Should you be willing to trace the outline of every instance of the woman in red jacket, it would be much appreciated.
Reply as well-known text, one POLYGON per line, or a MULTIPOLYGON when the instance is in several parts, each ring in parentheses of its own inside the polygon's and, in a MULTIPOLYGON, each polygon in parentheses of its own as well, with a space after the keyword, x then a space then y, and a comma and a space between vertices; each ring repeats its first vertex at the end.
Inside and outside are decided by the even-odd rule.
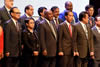
POLYGON ((3 40, 4 42, 3 37, 3 30, 1 26, 0 27, 0 61, 3 57, 3 44, 4 46, 3 40))

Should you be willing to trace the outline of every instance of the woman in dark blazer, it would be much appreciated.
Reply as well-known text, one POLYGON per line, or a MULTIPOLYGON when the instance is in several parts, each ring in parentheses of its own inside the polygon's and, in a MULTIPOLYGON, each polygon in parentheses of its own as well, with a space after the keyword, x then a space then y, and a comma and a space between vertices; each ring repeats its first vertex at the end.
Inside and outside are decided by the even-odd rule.
POLYGON ((31 18, 27 18, 26 20, 25 18, 25 23, 27 28, 24 30, 23 29, 22 36, 22 41, 24 46, 23 50, 24 64, 25 66, 23 67, 37 67, 38 56, 39 52, 39 41, 36 31, 34 30, 35 24, 33 19, 31 18))

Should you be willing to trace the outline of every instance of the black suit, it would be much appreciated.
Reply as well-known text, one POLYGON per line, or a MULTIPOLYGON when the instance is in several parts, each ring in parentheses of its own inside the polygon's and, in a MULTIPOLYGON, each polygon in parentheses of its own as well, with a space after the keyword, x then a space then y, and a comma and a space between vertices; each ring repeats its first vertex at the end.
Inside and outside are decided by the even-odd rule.
POLYGON ((40 47, 38 37, 36 32, 35 31, 32 33, 27 29, 25 29, 22 34, 22 38, 24 46, 23 52, 24 62, 24 67, 32 67, 33 64, 33 67, 37 67, 37 64, 38 56, 34 56, 33 53, 33 51, 39 51, 39 45, 40 47))
POLYGON ((75 34, 75 29, 73 25, 71 25, 72 29, 72 37, 70 36, 70 32, 68 26, 66 22, 64 22, 60 24, 58 28, 58 52, 63 52, 64 53, 64 57, 63 55, 60 59, 59 57, 60 60, 59 61, 60 67, 73 67, 73 45, 77 44, 76 43, 73 38, 74 38, 75 34))
MULTIPOLYGON (((57 41, 49 25, 45 19, 39 24, 40 28, 39 32, 40 38, 40 42, 42 51, 46 50, 47 52, 47 56, 43 56, 43 59, 41 63, 42 65, 42 67, 55 67, 55 62, 56 64, 55 60, 56 60, 55 56, 56 56, 57 45, 57 41)), ((53 24, 53 30, 54 28, 56 35, 57 33, 56 28, 53 24)))
POLYGON ((11 20, 13 19, 11 19, 7 21, 4 28, 6 28, 4 30, 5 40, 4 53, 10 52, 9 53, 11 54, 7 57, 6 58, 5 63, 6 61, 6 67, 18 67, 19 59, 20 54, 21 56, 21 27, 19 23, 18 27, 19 25, 19 29, 18 31, 13 21, 11 20))
POLYGON ((5 22, 10 19, 10 15, 8 13, 6 8, 5 7, 4 5, 1 9, 0 7, 0 23, 3 27, 5 23, 5 22))

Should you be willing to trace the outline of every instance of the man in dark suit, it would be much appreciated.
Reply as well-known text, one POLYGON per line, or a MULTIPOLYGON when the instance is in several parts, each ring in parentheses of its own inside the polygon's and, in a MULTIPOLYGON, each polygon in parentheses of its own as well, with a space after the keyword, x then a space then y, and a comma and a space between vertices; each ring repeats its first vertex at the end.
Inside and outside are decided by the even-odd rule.
POLYGON ((53 6, 51 9, 51 10, 53 14, 53 21, 56 27, 58 28, 58 25, 63 22, 59 17, 59 8, 57 6, 53 6))
POLYGON ((65 4, 65 9, 67 10, 64 10, 61 14, 60 12, 59 18, 63 20, 64 22, 65 20, 65 16, 64 16, 66 11, 71 11, 72 11, 74 16, 73 19, 72 24, 79 22, 78 21, 77 13, 73 11, 73 5, 71 1, 66 1, 65 4))
POLYGON ((40 21, 41 23, 44 18, 44 12, 48 9, 45 7, 40 7, 39 9, 38 7, 38 12, 39 18, 35 21, 36 27, 37 30, 39 23, 40 25, 40 21))
POLYGON ((95 20, 93 16, 94 12, 94 7, 91 5, 87 5, 85 8, 85 9, 89 16, 88 24, 92 27, 91 28, 95 25, 95 20))
POLYGON ((3 27, 5 23, 5 22, 11 18, 10 15, 9 10, 10 12, 11 7, 13 7, 13 0, 4 0, 4 4, 6 4, 1 8, 0 9, 0 25, 1 23, 3 27))
MULTIPOLYGON (((23 31, 26 27, 25 22, 25 19, 33 16, 34 10, 33 6, 31 5, 27 5, 24 10, 25 14, 24 15, 20 17, 19 22, 21 23, 22 29, 23 31)), ((34 19, 33 18, 33 20, 34 20, 34 19)))
MULTIPOLYGON (((48 9, 45 7, 39 7, 38 9, 38 13, 39 17, 35 22, 35 26, 37 33, 39 32, 39 24, 45 19, 44 15, 45 17, 44 12, 48 9)), ((42 66, 40 65, 42 61, 41 60, 42 58, 41 53, 40 51, 39 58, 38 67, 42 66)), ((39 35, 40 34, 38 34, 38 35, 39 35)), ((40 50, 41 52, 41 49, 40 50)))
POLYGON ((88 61, 88 60, 91 56, 92 60, 94 57, 94 53, 93 40, 92 32, 90 26, 86 25, 88 24, 88 13, 84 11, 79 14, 79 18, 80 22, 76 24, 75 23, 75 27, 76 31, 77 31, 75 36, 74 37, 77 43, 74 47, 74 52, 76 52, 77 57, 78 55, 77 62, 77 67, 87 67, 88 61))
POLYGON ((4 36, 5 40, 4 52, 5 54, 5 63, 6 67, 18 67, 19 61, 19 57, 21 53, 21 27, 19 23, 18 24, 18 20, 20 17, 20 12, 18 8, 17 7, 13 7, 12 9, 11 7, 10 14, 12 18, 6 22, 4 29, 4 34, 5 38, 4 36))
POLYGON ((53 15, 51 10, 48 10, 44 12, 45 16, 45 19, 39 24, 40 28, 39 32, 40 40, 41 49, 43 49, 41 51, 43 56, 41 57, 43 57, 42 60, 41 64, 43 64, 40 66, 45 67, 55 67, 56 60, 56 56, 57 44, 57 33, 56 28, 52 23, 53 15))
POLYGON ((96 16, 95 18, 95 22, 96 24, 92 29, 92 30, 94 37, 94 46, 95 58, 95 62, 94 60, 95 66, 93 67, 100 67, 100 16, 96 16))
POLYGON ((63 57, 61 58, 63 59, 60 59, 59 63, 60 67, 73 67, 74 63, 73 65, 73 52, 74 54, 73 49, 73 45, 76 44, 76 43, 73 38, 74 38, 75 34, 75 29, 73 25, 71 23, 73 19, 73 13, 70 11, 66 12, 65 13, 65 18, 66 18, 65 22, 61 23, 58 28, 58 52, 59 50, 58 55, 63 57))

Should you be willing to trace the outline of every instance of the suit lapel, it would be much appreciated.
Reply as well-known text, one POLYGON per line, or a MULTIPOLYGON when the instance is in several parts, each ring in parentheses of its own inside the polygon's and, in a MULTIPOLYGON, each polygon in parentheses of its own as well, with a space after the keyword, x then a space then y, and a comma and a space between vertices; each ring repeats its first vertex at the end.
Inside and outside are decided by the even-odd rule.
POLYGON ((5 7, 5 5, 3 8, 4 12, 3 10, 4 15, 8 17, 10 20, 10 16, 7 11, 5 7))
POLYGON ((11 25, 13 28, 13 30, 14 28, 16 32, 17 31, 16 27, 12 19, 11 21, 11 25))
POLYGON ((72 38, 74 35, 74 28, 72 24, 72 38))
POLYGON ((86 34, 81 24, 80 23, 79 21, 79 27, 80 29, 84 34, 87 39, 86 34))
MULTIPOLYGON (((51 33, 53 36, 56 39, 50 26, 45 19, 45 21, 46 23, 45 23, 51 32, 51 33)), ((54 26, 53 27, 54 27, 54 26)), ((55 30, 55 29, 54 29, 55 30)), ((55 32, 56 32, 56 31, 55 32)))
POLYGON ((67 26, 66 22, 64 22, 64 27, 65 25, 66 31, 67 31, 69 36, 70 36, 70 31, 69 33, 68 24, 67 26))

